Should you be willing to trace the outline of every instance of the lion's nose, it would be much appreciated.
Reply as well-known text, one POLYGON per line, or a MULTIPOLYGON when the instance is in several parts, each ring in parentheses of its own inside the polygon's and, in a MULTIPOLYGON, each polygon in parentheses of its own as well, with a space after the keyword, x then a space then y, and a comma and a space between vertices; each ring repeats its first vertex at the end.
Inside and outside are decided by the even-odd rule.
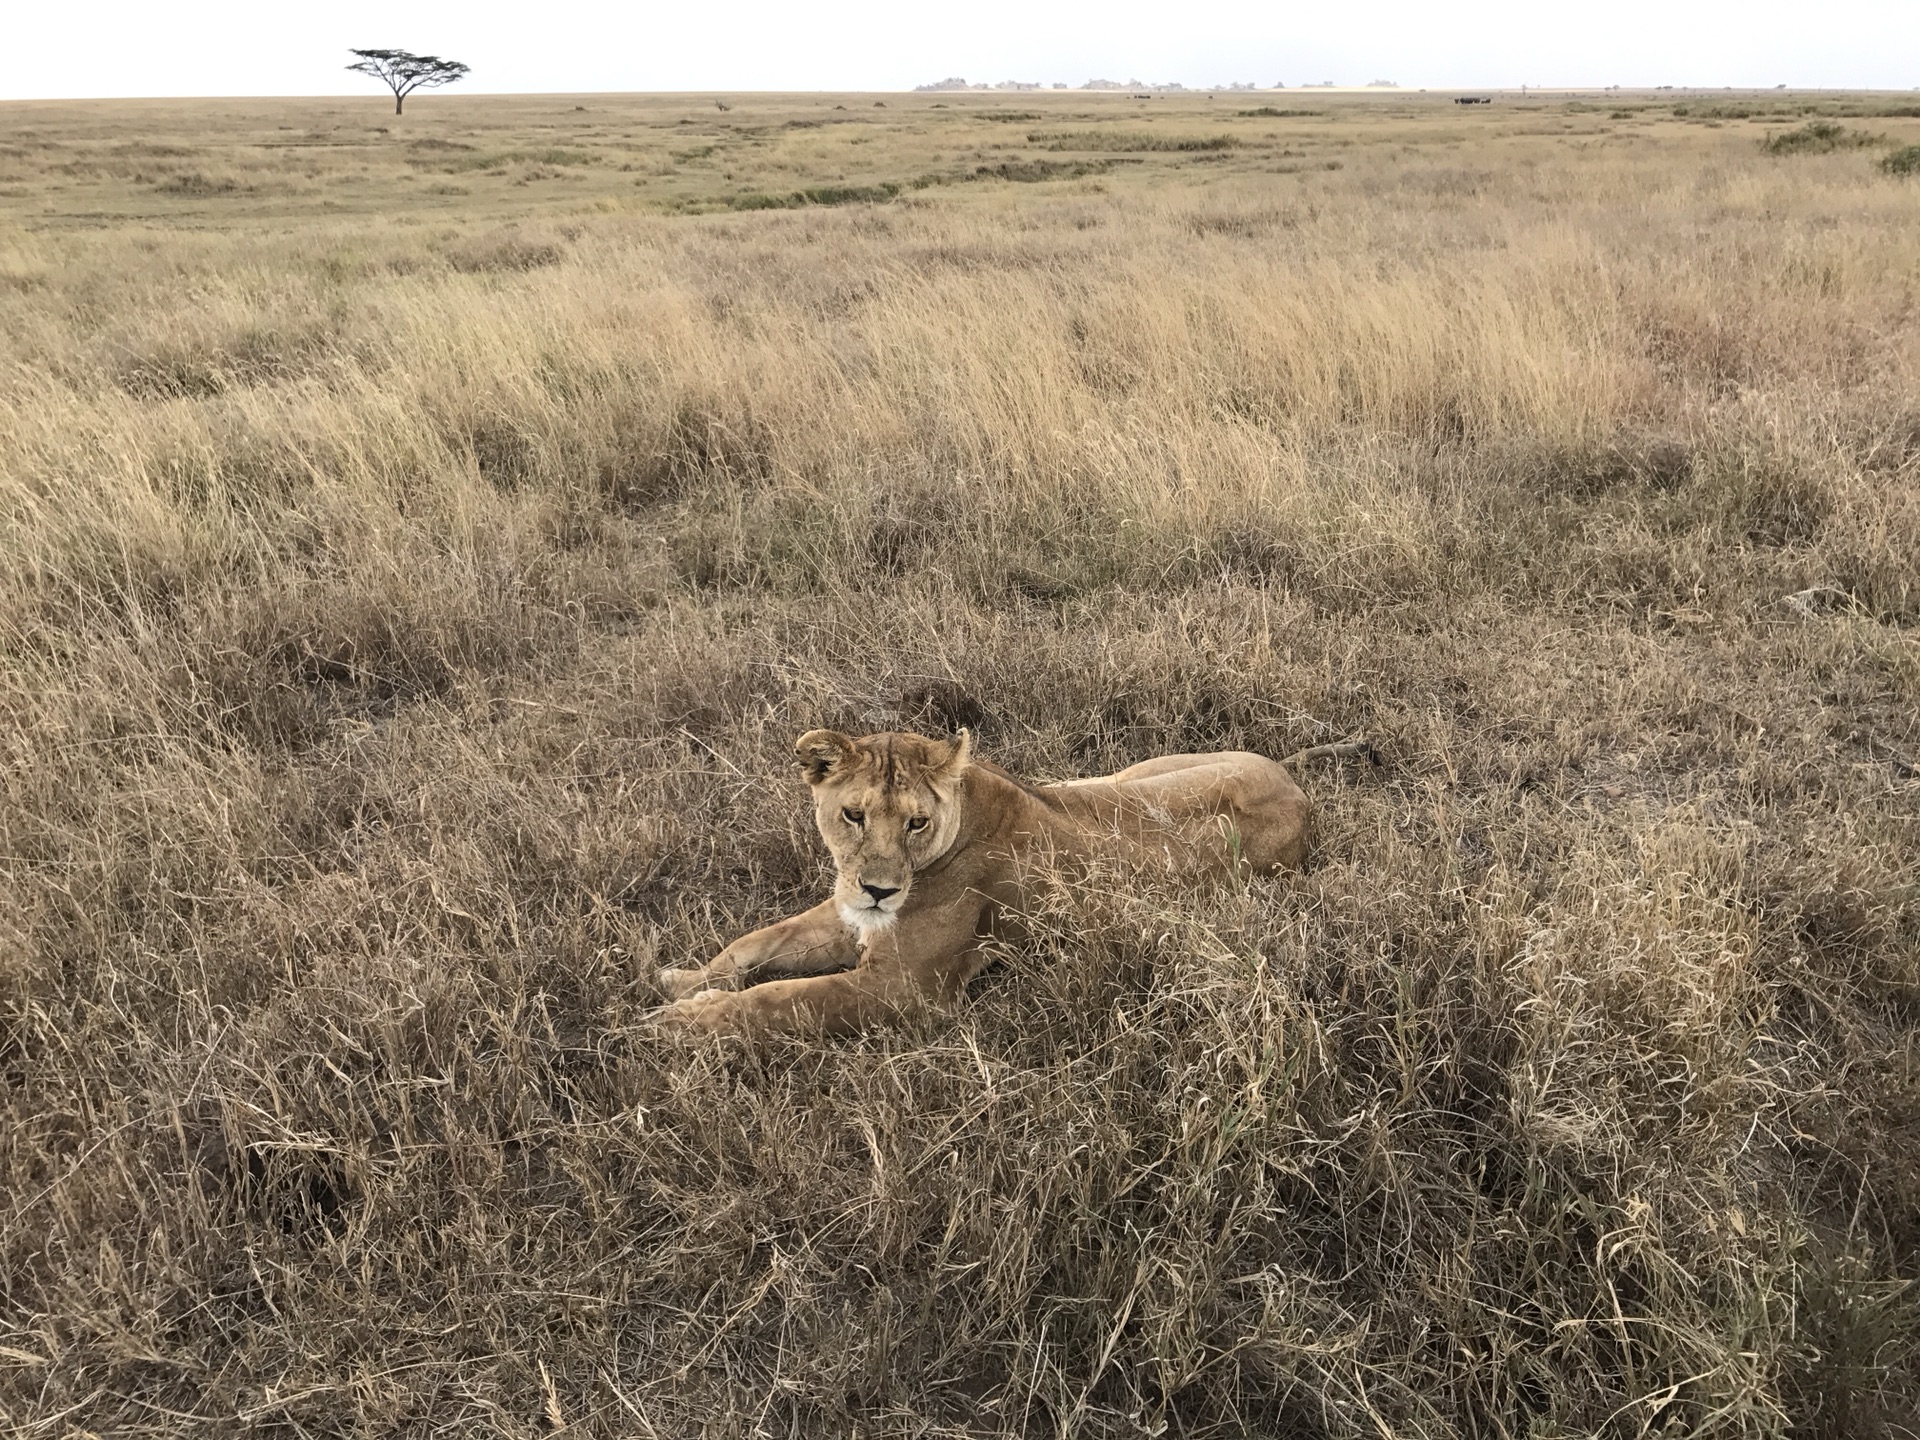
POLYGON ((900 887, 889 887, 863 883, 862 890, 869 895, 874 903, 878 904, 897 893, 900 887))

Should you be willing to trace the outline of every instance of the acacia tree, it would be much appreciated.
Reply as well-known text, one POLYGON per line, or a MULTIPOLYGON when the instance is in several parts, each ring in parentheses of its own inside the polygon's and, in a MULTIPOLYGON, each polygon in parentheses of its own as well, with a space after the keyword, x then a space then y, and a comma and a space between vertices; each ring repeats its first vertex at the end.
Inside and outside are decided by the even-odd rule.
POLYGON ((444 85, 463 78, 471 68, 462 62, 415 54, 401 49, 349 49, 361 59, 345 68, 379 79, 393 91, 396 104, 395 113, 401 115, 405 96, 420 87, 444 85))

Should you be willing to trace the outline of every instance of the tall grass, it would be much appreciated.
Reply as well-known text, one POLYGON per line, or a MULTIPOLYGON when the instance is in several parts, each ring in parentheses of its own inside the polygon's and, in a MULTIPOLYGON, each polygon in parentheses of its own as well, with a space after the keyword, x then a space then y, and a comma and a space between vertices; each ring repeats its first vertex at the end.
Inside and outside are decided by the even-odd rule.
POLYGON ((1898 1435, 1920 1396, 1920 1104, 1911 1025, 1920 996, 1920 726, 1920 357, 1909 312, 1920 198, 1872 171, 1792 167, 1695 133, 1470 170, 1445 150, 1411 158, 1394 142, 1315 175, 1145 173, 728 216, 492 212, 430 224, 310 219, 0 236, 0 1073, 0 1417, 23 1432, 1209 1435, 1898 1435), (958 1017, 857 1040, 726 1050, 649 1030, 654 974, 817 896, 824 862, 784 768, 798 731, 967 724, 996 760, 1032 775, 1088 774, 1160 752, 1371 736, 1384 764, 1303 777, 1322 806, 1323 847, 1302 876, 1194 894, 1121 873, 1062 879, 958 1017))

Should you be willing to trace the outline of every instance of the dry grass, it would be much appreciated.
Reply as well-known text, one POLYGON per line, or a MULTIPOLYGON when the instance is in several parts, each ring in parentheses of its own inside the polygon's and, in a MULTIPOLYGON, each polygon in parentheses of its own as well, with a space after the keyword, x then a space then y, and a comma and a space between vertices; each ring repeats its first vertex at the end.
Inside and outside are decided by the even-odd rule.
POLYGON ((1772 157, 1759 124, 1869 115, 1891 144, 1920 140, 1920 122, 1868 100, 1693 110, 1316 98, 1312 116, 1045 95, 999 124, 990 99, 514 102, 433 96, 398 123, 366 103, 0 109, 0 411, 0 1079, 0 1419, 16 1433, 1202 1436, 1912 1435, 1920 1391, 1920 574, 1920 192, 1859 151, 1772 157), (783 770, 797 731, 966 722, 1017 770, 1084 774, 1164 750, 1372 737, 1386 763, 1314 774, 1325 844, 1304 876, 1194 896, 1111 876, 1067 885, 957 1019, 917 1031, 732 1052, 647 1031, 651 976, 815 895, 822 857, 783 770), (837 186, 853 204, 692 215, 837 186), (1110 125, 1082 162, 1049 150, 1110 125))

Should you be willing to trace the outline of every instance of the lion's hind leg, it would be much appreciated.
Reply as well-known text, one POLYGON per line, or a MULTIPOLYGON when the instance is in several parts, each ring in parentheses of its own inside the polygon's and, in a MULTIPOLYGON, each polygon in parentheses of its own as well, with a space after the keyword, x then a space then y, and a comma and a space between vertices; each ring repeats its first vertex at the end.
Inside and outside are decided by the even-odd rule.
POLYGON ((1264 875, 1303 865, 1313 840, 1313 812, 1310 800, 1282 766, 1263 757, 1247 756, 1252 763, 1239 766, 1224 788, 1227 801, 1226 820, 1235 832, 1234 861, 1264 875))
POLYGON ((1154 823, 1172 827, 1190 848, 1193 862, 1204 868, 1243 867, 1262 874, 1299 866, 1304 860, 1311 840, 1311 803, 1284 768, 1275 762, 1248 752, 1225 752, 1212 755, 1164 757, 1135 766, 1115 777, 1111 788, 1122 800, 1123 809, 1154 823))

